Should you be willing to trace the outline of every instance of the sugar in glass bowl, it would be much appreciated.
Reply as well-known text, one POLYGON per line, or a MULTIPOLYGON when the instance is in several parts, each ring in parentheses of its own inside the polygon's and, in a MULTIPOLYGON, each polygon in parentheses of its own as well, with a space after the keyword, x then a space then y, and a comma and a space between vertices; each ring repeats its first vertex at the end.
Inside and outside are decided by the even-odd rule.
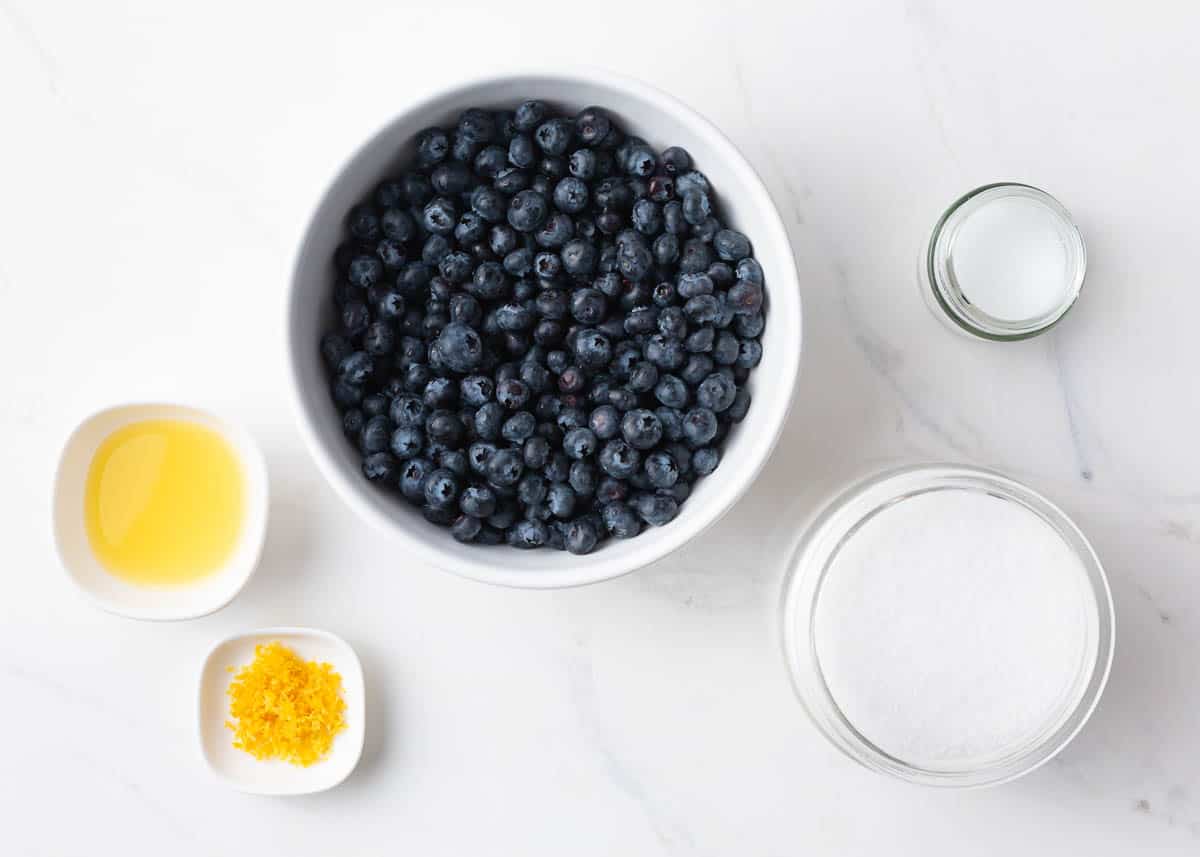
POLYGON ((312 215, 296 259, 287 305, 287 344, 293 391, 303 436, 321 471, 346 503, 365 519, 391 534, 403 549, 398 555, 481 581, 511 586, 545 588, 579 585, 616 577, 664 557, 715 523, 749 487, 773 450, 787 415, 799 367, 801 344, 801 312, 798 279, 786 230, 763 182, 733 144, 711 123, 675 99, 643 83, 600 71, 518 73, 483 78, 448 88, 407 108, 353 154, 332 181, 312 215), (431 125, 449 125, 466 107, 510 108, 532 97, 572 113, 593 104, 609 111, 627 132, 644 137, 657 151, 673 145, 683 146, 711 181, 726 223, 748 235, 765 276, 767 303, 762 360, 747 383, 753 399, 747 418, 729 434, 718 470, 699 481, 673 521, 626 540, 611 539, 590 555, 576 556, 547 548, 523 551, 506 546, 486 547, 458 544, 447 531, 425 522, 418 510, 362 478, 360 457, 344 438, 320 356, 319 341, 333 314, 331 258, 342 239, 345 215, 384 178, 401 170, 411 159, 415 134, 431 125))

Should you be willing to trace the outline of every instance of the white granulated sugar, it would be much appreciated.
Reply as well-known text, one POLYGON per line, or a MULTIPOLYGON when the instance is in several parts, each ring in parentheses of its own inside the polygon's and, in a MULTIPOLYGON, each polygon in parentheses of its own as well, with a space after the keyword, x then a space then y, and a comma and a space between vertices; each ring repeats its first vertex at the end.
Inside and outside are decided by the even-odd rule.
POLYGON ((1016 322, 1044 317, 1062 305, 1070 289, 1069 256, 1064 235, 1064 224, 1058 215, 1039 200, 1013 196, 988 201, 968 216, 956 232, 951 253, 951 262, 959 288, 966 299, 992 318, 1016 322))
POLYGON ((999 759, 1056 727, 1078 703, 1086 683, 1087 668, 1096 660, 1096 605, 1080 559, 1052 527, 1033 512, 1012 501, 969 489, 935 490, 900 501, 871 517, 833 559, 814 609, 815 648, 830 693, 847 720, 878 749, 913 766, 929 770, 954 770, 999 759))

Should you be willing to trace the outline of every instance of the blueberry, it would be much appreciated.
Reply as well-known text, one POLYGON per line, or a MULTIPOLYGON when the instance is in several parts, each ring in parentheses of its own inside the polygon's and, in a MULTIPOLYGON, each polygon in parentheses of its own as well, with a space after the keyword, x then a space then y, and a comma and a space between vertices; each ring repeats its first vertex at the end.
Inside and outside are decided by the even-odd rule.
POLYGON ((504 408, 515 411, 520 409, 529 401, 529 389, 520 379, 512 378, 499 382, 496 387, 496 399, 504 408))
POLYGON ((490 401, 477 408, 474 417, 474 433, 477 437, 487 440, 494 440, 498 438, 504 417, 504 407, 497 402, 490 401))
POLYGON ((697 191, 707 194, 711 192, 711 187, 706 177, 699 171, 693 169, 676 173, 676 194, 681 197, 689 191, 697 191))
POLYGON ((753 283, 747 280, 740 280, 728 291, 728 300, 736 314, 753 316, 761 313, 764 298, 762 286, 753 283))
POLYGON ((545 196, 533 190, 523 190, 515 195, 509 205, 507 213, 507 220, 513 228, 521 232, 533 232, 539 229, 545 221, 549 212, 549 207, 545 196))
POLYGON ((489 223, 496 223, 504 219, 507 203, 503 195, 493 188, 481 185, 476 187, 471 193, 470 202, 472 211, 489 223))
POLYGON ((737 262, 735 271, 736 279, 740 280, 744 280, 758 286, 763 286, 764 282, 763 272, 759 263, 754 258, 744 258, 737 262))
POLYGON ((420 454, 423 448, 425 438, 420 429, 411 427, 402 427, 395 430, 391 435, 389 441, 389 448, 396 458, 400 460, 405 460, 413 458, 420 454))
POLYGON ((478 518, 463 514, 457 517, 450 527, 451 535, 458 541, 462 543, 469 543, 474 541, 481 531, 483 526, 478 518))
POLYGON ((720 232, 722 227, 720 222, 714 217, 710 215, 701 222, 692 227, 691 231, 693 237, 706 244, 711 244, 714 240, 716 235, 720 232))
POLYGON ((722 331, 717 336, 713 347, 712 358, 719 365, 731 365, 735 363, 740 353, 740 344, 736 337, 727 331, 722 331))
MULTIPOLYGON (((689 334, 685 341, 685 347, 688 352, 694 354, 701 354, 711 351, 714 345, 715 339, 715 332, 712 327, 705 326, 689 334)), ((695 383, 695 381, 689 381, 689 383, 695 383)))
POLYGON ((438 264, 438 269, 441 276, 448 284, 458 284, 467 280, 471 275, 474 264, 471 254, 461 251, 454 251, 445 255, 438 264))
POLYGON ((634 499, 634 508, 643 521, 653 526, 662 526, 674 519, 678 513, 678 504, 672 497, 658 494, 642 494, 634 499))
POLYGON ((343 430, 346 436, 353 440, 360 436, 365 420, 364 413, 355 407, 343 413, 343 430))
POLYGON ((616 437, 620 430, 620 415, 616 408, 608 404, 603 404, 593 410, 589 418, 588 425, 596 437, 601 440, 608 440, 616 437))
POLYGON ((693 238, 684 242, 679 262, 679 270, 684 274, 689 274, 705 272, 711 264, 712 256, 710 246, 699 239, 693 238))
POLYGON ((562 264, 567 274, 577 277, 586 277, 592 274, 596 266, 597 258, 595 247, 589 242, 583 239, 574 239, 567 242, 563 247, 561 254, 562 264))
POLYGON ((529 411, 520 411, 506 420, 501 429, 501 435, 504 439, 514 443, 521 443, 533 434, 536 423, 535 417, 529 411))
POLYGON ((539 470, 544 468, 550 457, 551 449, 549 441, 545 437, 535 436, 527 439, 524 443, 522 449, 522 456, 525 466, 533 470, 539 470))
POLYGON ((679 258, 680 248, 678 237, 671 233, 667 232, 657 236, 652 245, 652 255, 656 264, 660 266, 669 266, 679 258))
POLYGON ((581 288, 573 291, 570 300, 570 313, 575 320, 586 325, 594 325, 603 320, 607 311, 607 303, 604 295, 598 290, 594 288, 581 288))
POLYGON ((407 201, 407 196, 402 182, 388 179, 377 186, 374 196, 377 205, 382 208, 388 208, 402 204, 407 201))
POLYGON ((586 518, 579 518, 567 524, 565 539, 566 550, 573 554, 580 555, 590 553, 596 546, 599 540, 599 536, 594 523, 586 518))
POLYGON ((492 261, 481 262, 476 268, 470 282, 466 287, 477 299, 494 301, 504 296, 509 287, 508 278, 503 268, 499 263, 492 261))
POLYGON ((568 480, 570 487, 580 496, 590 496, 594 493, 598 478, 594 465, 587 461, 577 460, 570 465, 568 480))
POLYGON ((532 181, 528 172, 514 167, 509 167, 499 170, 493 182, 494 189, 507 196, 512 196, 524 190, 532 188, 532 181))
POLYGON ((684 311, 689 321, 696 325, 712 324, 720 315, 720 304, 714 296, 707 294, 689 299, 684 306, 684 311))
POLYGON ((375 453, 385 451, 388 447, 392 425, 387 415, 378 415, 367 420, 363 427, 359 440, 360 447, 365 454, 375 453))
POLYGON ((661 158, 664 170, 670 175, 674 176, 683 174, 690 170, 692 162, 690 156, 686 150, 677 146, 673 146, 663 151, 661 158))
POLYGON ((761 362, 762 350, 760 343, 752 339, 750 340, 741 340, 739 347, 739 353, 734 365, 743 369, 751 369, 757 366, 761 362))
POLYGON ((597 145, 608 136, 612 127, 612 123, 602 109, 597 107, 587 107, 575 117, 575 133, 581 145, 590 147, 597 145))
POLYGON ((597 169, 597 157, 595 152, 589 149, 579 149, 572 153, 568 160, 568 172, 574 177, 587 181, 595 177, 597 169))
POLYGON ((532 270, 534 256, 530 248, 518 248, 505 256, 503 262, 503 270, 515 277, 523 276, 532 270))
POLYGON ((351 260, 347 269, 346 278, 351 285, 361 289, 365 289, 380 283, 384 276, 384 266, 381 260, 377 257, 365 254, 360 254, 351 260))
POLYGON ((454 449, 461 444, 465 432, 465 428, 457 414, 447 410, 437 410, 430 414, 425 423, 425 432, 431 441, 454 449))
POLYGON ((636 472, 640 463, 640 453, 625 441, 620 439, 615 439, 607 442, 601 450, 598 459, 600 467, 604 472, 615 479, 627 479, 636 472))
POLYGON ((689 390, 684 381, 672 374, 663 374, 654 388, 655 398, 664 406, 678 409, 686 406, 689 398, 689 390))
POLYGON ((650 252, 650 248, 646 246, 646 242, 639 234, 636 241, 629 241, 617 248, 617 270, 628 280, 632 282, 640 282, 650 273, 650 267, 654 262, 654 258, 650 252))
POLYGON ((761 335, 765 327, 765 317, 760 313, 752 315, 738 315, 734 320, 734 330, 736 334, 744 339, 751 339, 756 338, 761 335))
POLYGON ((422 223, 429 232, 441 235, 447 235, 452 232, 457 220, 457 214, 454 204, 448 197, 439 196, 427 203, 422 210, 422 223))
POLYGON ((421 392, 421 400, 428 409, 449 407, 458 400, 458 392, 457 385, 448 378, 437 377, 439 378, 430 378, 430 383, 425 384, 425 390, 421 392))
POLYGON ((467 451, 467 462, 471 470, 482 475, 486 475, 486 465, 498 449, 494 444, 484 441, 476 441, 470 445, 467 451))
POLYGON ((751 252, 750 242, 744 234, 731 229, 723 229, 717 232, 713 240, 713 244, 719 257, 725 261, 736 262, 748 257, 751 252))
POLYGON ((645 354, 647 359, 659 368, 671 371, 677 369, 682 366, 686 358, 686 354, 680 341, 676 339, 669 339, 658 332, 648 338, 645 347, 645 354))
POLYGON ((496 145, 490 145, 483 148, 476 156, 474 160, 474 169, 477 175, 494 179, 502 169, 506 167, 508 162, 506 149, 496 145))
POLYGON ((380 228, 385 237, 402 245, 411 240, 415 234, 416 229, 413 221, 407 212, 399 208, 389 208, 384 211, 380 221, 380 228))
POLYGON ((457 136, 473 143, 486 143, 493 139, 496 134, 495 116, 481 109, 468 109, 461 114, 456 129, 457 136))
POLYGON ((424 502, 424 491, 423 486, 427 474, 433 470, 433 465, 427 459, 417 458, 404 463, 400 470, 400 484, 401 492, 406 498, 415 503, 424 502))
POLYGON ((502 449, 493 454, 486 465, 488 479, 496 485, 505 486, 515 485, 522 475, 524 468, 523 456, 517 451, 512 449, 502 449))
POLYGON ((536 242, 540 246, 548 248, 561 248, 566 242, 572 238, 574 231, 570 216, 562 212, 556 212, 549 215, 535 235, 536 242))
POLYGON ((666 232, 678 236, 687 232, 688 224, 683 215, 682 204, 679 200, 672 200, 663 205, 663 218, 664 228, 666 232))
POLYGON ((527 508, 539 505, 546 499, 549 485, 543 476, 533 473, 526 473, 518 483, 517 494, 518 501, 527 508))
POLYGON ((481 240, 486 233, 489 224, 476 211, 467 211, 461 215, 453 233, 460 245, 469 245, 481 240))
POLYGON ((463 323, 451 322, 443 328, 436 341, 437 346, 442 359, 449 368, 456 372, 467 373, 479 366, 483 356, 483 343, 477 331, 463 323))
POLYGON ((609 502, 601 508, 601 515, 605 529, 616 538, 632 538, 640 532, 641 527, 637 516, 629 506, 621 502, 609 502))
POLYGON ((732 380, 723 374, 713 373, 706 377, 697 388, 696 397, 699 405, 716 413, 720 413, 728 409, 733 402, 736 392, 736 388, 732 380))
POLYGON ((530 132, 543 122, 548 113, 548 108, 542 101, 530 100, 519 105, 514 112, 513 125, 518 132, 530 132))
POLYGON ((379 318, 384 321, 394 321, 403 317, 406 309, 406 305, 403 296, 397 291, 387 290, 382 293, 375 305, 376 313, 379 318))
POLYGON ((656 415, 648 410, 640 409, 630 411, 623 416, 621 427, 622 435, 627 443, 636 449, 645 450, 654 447, 662 437, 662 427, 656 415))
POLYGON ((457 477, 461 479, 466 477, 468 472, 468 460, 465 452, 459 449, 447 449, 441 451, 437 456, 437 462, 439 467, 449 470, 457 477))
POLYGON ((659 332, 668 339, 675 340, 681 340, 686 336, 688 328, 687 321, 683 310, 675 305, 663 309, 659 314, 657 324, 659 332))
POLYGON ((559 210, 571 214, 576 214, 584 210, 587 206, 589 197, 588 188, 585 182, 579 178, 572 176, 568 176, 559 180, 554 189, 553 196, 554 203, 559 210))
POLYGON ((478 485, 473 485, 466 488, 462 493, 459 500, 459 506, 462 512, 469 516, 480 519, 489 517, 495 512, 497 503, 495 494, 490 487, 478 485))
POLYGON ((638 395, 629 390, 622 388, 614 388, 609 390, 609 403, 619 411, 624 412, 629 411, 637 407, 638 399, 638 395))
POLYGON ((622 161, 623 169, 631 175, 645 178, 651 176, 657 168, 657 159, 653 151, 649 146, 642 144, 631 147, 626 153, 622 161))
POLYGON ((680 474, 674 458, 666 452, 658 451, 652 453, 645 458, 644 469, 651 484, 656 488, 669 488, 675 484, 680 474))
POLYGON ((551 515, 561 519, 569 519, 575 510, 577 498, 573 489, 566 482, 554 482, 549 485, 546 496, 546 503, 551 515))
POLYGON ((683 414, 679 409, 663 405, 656 408, 655 413, 663 427, 663 438, 670 441, 680 441, 683 437, 683 414))
POLYGON ((368 242, 376 240, 379 236, 380 228, 379 216, 374 207, 367 205, 359 205, 351 210, 347 222, 349 232, 354 238, 368 242))
POLYGON ((443 129, 432 127, 419 132, 416 138, 416 144, 417 162, 420 167, 427 168, 442 161, 449 155, 450 145, 449 137, 443 129))
POLYGON ((342 360, 353 352, 353 347, 346 337, 336 333, 327 333, 321 338, 321 352, 327 366, 334 370, 340 364, 342 360))
POLYGON ((337 370, 339 378, 351 384, 360 385, 364 383, 373 375, 375 368, 374 359, 364 351, 357 351, 346 356, 339 362, 337 370))
POLYGON ((740 422, 746 415, 750 406, 751 396, 747 389, 743 387, 738 389, 733 402, 727 412, 727 416, 734 422, 740 422))
POLYGON ((560 451, 552 453, 549 460, 543 469, 543 473, 550 482, 563 482, 567 481, 570 471, 571 463, 565 454, 560 451))
POLYGON ((654 236, 662 230, 663 224, 661 209, 656 203, 649 199, 640 199, 633 205, 632 216, 632 221, 636 229, 645 236, 654 236))
POLYGON ((587 427, 578 427, 572 429, 565 434, 563 442, 563 449, 569 457, 578 460, 590 457, 595 453, 597 446, 597 436, 587 427))
POLYGON ((509 545, 520 548, 529 549, 540 547, 546 544, 549 537, 549 530, 546 524, 540 521, 523 520, 517 522, 506 531, 506 540, 509 545))
POLYGON ((608 363, 611 358, 611 343, 608 336, 595 329, 587 329, 580 332, 576 339, 574 353, 580 364, 587 367, 599 367, 608 363))
POLYGON ((574 129, 572 123, 568 120, 559 118, 546 121, 538 126, 534 134, 535 141, 546 154, 556 156, 564 154, 572 139, 574 129))
POLYGON ((526 134, 517 134, 510 140, 507 156, 508 161, 516 167, 525 169, 533 166, 537 159, 537 154, 531 137, 526 134))
POLYGON ((718 422, 713 410, 703 407, 697 407, 688 411, 684 418, 683 425, 684 436, 689 444, 696 447, 705 445, 712 441, 717 432, 718 422))
POLYGON ((386 452, 377 452, 364 457, 362 464, 362 470, 365 477, 370 481, 388 484, 394 483, 396 479, 399 465, 393 456, 386 452))
POLYGON ((500 330, 513 332, 525 330, 532 326, 534 319, 534 313, 532 308, 516 303, 507 303, 496 308, 496 322, 500 330))

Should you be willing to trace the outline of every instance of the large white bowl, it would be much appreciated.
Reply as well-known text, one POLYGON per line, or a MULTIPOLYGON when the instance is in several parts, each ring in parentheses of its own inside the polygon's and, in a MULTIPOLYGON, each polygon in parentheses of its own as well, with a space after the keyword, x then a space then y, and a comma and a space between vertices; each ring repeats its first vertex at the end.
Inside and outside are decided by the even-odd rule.
POLYGON ((662 558, 716 522, 748 488, 771 453, 787 415, 799 367, 801 344, 801 312, 798 279, 787 234, 766 188, 750 164, 714 125, 674 98, 640 82, 600 71, 522 73, 490 77, 458 85, 408 107, 348 159, 319 202, 300 246, 289 295, 287 337, 292 378, 302 433, 322 472, 342 498, 364 518, 394 535, 401 549, 391 554, 398 565, 416 560, 480 581, 514 586, 546 588, 578 585, 616 577, 662 558), (609 540, 591 555, 577 556, 549 549, 523 551, 504 546, 488 548, 458 544, 446 530, 426 522, 416 508, 368 483, 360 471, 360 454, 346 441, 330 394, 318 342, 332 320, 333 251, 344 238, 344 220, 351 207, 369 195, 379 180, 400 171, 411 158, 413 135, 430 125, 450 125, 465 107, 513 107, 527 98, 538 98, 571 112, 592 104, 607 108, 625 131, 641 135, 659 150, 673 144, 685 147, 712 183, 724 219, 748 235, 765 274, 768 306, 762 361, 748 382, 753 398, 747 418, 729 435, 718 470, 700 481, 674 521, 628 540, 609 540))

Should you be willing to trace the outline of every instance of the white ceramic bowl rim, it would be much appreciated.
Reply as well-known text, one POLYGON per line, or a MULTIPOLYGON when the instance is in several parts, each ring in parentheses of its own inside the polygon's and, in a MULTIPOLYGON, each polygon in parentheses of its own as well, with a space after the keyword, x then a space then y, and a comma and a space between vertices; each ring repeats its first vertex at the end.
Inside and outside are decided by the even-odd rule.
MULTIPOLYGON (((518 587, 551 588, 585 584, 616 577, 664 557, 718 521, 755 480, 773 450, 787 418, 799 368, 802 333, 798 279, 788 235, 768 191, 753 167, 717 127, 680 101, 645 83, 606 71, 579 69, 563 71, 523 70, 477 78, 449 86, 406 108, 363 143, 348 159, 326 187, 308 223, 295 260, 285 316, 292 392, 302 436, 323 474, 341 498, 363 518, 401 539, 409 557, 475 580, 518 587), (766 256, 761 249, 787 257, 768 274, 768 334, 774 324, 778 331, 767 347, 772 348, 772 378, 761 377, 766 363, 754 371, 759 384, 749 416, 737 436, 737 444, 749 448, 742 464, 742 478, 722 496, 700 505, 693 494, 673 523, 620 543, 622 556, 617 558, 610 542, 592 554, 579 557, 547 550, 525 552, 503 546, 488 549, 467 547, 474 555, 452 552, 458 544, 418 516, 414 520, 448 545, 416 536, 406 524, 363 496, 363 492, 379 490, 334 460, 334 452, 314 427, 314 420, 333 421, 335 415, 326 390, 306 390, 297 355, 303 350, 317 351, 316 341, 297 341, 298 296, 311 246, 330 227, 329 206, 359 161, 391 138, 393 150, 402 144, 395 136, 416 117, 453 105, 464 110, 472 98, 488 101, 487 90, 523 83, 530 97, 542 96, 538 88, 577 85, 589 91, 600 87, 642 103, 686 126, 718 154, 725 167, 736 176, 738 192, 761 219, 752 236, 760 263, 766 256), (555 568, 528 559, 533 553, 554 554, 555 568), (784 332, 795 337, 793 342, 782 341, 784 332), (746 431, 752 420, 755 431, 746 431)), ((339 224, 346 211, 336 211, 339 224)))

